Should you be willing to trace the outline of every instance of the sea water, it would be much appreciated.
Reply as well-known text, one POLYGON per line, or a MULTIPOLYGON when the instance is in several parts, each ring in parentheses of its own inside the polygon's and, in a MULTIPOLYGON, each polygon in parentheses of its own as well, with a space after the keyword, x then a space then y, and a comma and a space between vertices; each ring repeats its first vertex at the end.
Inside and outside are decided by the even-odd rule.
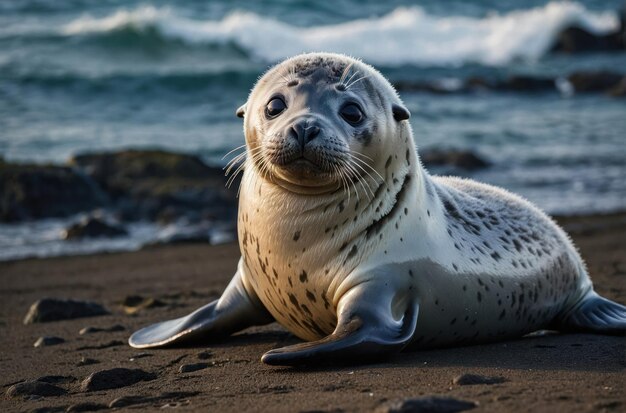
MULTIPOLYGON (((473 75, 492 80, 514 75, 564 77, 576 70, 603 70, 626 72, 626 53, 600 53, 557 55, 548 53, 559 31, 574 24, 600 35, 618 27, 621 1, 588 0, 579 2, 513 1, 480 0, 475 2, 428 0, 415 5, 408 1, 311 0, 250 2, 223 0, 205 1, 53 0, 0 1, 0 155, 9 161, 65 162, 72 154, 128 148, 160 148, 197 154, 210 164, 224 165, 223 155, 243 142, 242 124, 234 112, 243 103, 256 79, 271 65, 291 55, 311 51, 345 52, 377 67, 393 82, 440 81, 452 87, 473 75)), ((569 214, 609 212, 626 208, 626 100, 603 95, 559 93, 556 89, 539 93, 496 92, 436 94, 421 92, 400 92, 412 114, 411 122, 419 149, 444 148, 469 149, 486 157, 493 165, 468 176, 518 192, 550 213, 569 214)), ((128 238, 68 244, 59 235, 67 220, 47 220, 33 223, 0 225, 0 260, 33 255, 53 255, 115 249, 133 249, 158 238, 161 228, 135 223, 128 238)))

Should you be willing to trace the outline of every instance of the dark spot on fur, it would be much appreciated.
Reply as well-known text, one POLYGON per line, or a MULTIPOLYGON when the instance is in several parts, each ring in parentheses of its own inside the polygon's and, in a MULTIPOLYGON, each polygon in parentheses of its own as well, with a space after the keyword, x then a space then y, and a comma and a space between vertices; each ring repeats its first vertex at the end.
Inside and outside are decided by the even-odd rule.
POLYGON ((299 277, 300 281, 303 283, 308 281, 308 276, 305 270, 303 270, 299 277))
POLYGON ((385 168, 387 168, 391 165, 392 159, 392 158, 390 155, 385 164, 385 168))
POLYGON ((358 246, 354 245, 353 246, 350 250, 347 255, 347 259, 351 259, 352 258, 356 255, 357 251, 357 247, 358 246))
POLYGON ((316 298, 314 294, 311 291, 307 290, 306 291, 306 295, 309 300, 313 302, 316 302, 316 298))
POLYGON ((481 302, 482 300, 482 296, 480 292, 477 292, 477 298, 478 302, 481 302))

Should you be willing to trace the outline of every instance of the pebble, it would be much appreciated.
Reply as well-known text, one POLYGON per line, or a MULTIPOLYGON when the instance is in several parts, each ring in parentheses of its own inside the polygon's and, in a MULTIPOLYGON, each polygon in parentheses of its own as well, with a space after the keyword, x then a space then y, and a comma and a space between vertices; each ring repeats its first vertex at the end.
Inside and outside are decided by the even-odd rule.
POLYGON ((34 347, 38 348, 39 347, 57 345, 65 342, 64 338, 53 336, 44 336, 40 338, 34 343, 34 347))
POLYGON ((125 327, 121 325, 118 324, 108 328, 103 328, 93 327, 89 326, 84 328, 79 331, 79 335, 89 334, 99 332, 112 332, 125 331, 125 327))
POLYGON ((478 406, 477 402, 460 400, 449 397, 435 396, 428 396, 419 398, 407 399, 384 406, 376 410, 379 413, 454 413, 472 409, 478 406))
POLYGON ((196 355, 197 358, 201 360, 205 360, 210 358, 214 356, 213 355, 210 351, 202 351, 196 355))
POLYGON ((80 387, 82 391, 95 391, 119 388, 131 385, 143 381, 148 381, 156 379, 158 375, 139 369, 115 368, 112 369, 99 371, 92 374, 83 380, 80 387))
POLYGON ((10 386, 6 393, 8 397, 31 396, 40 396, 44 397, 53 396, 58 396, 68 393, 65 389, 49 383, 37 381, 26 381, 10 386))
POLYGON ((457 385, 471 385, 486 384, 488 385, 502 383, 506 381, 506 379, 502 377, 495 377, 485 376, 473 374, 463 374, 454 378, 452 382, 457 385))
POLYGON ((122 303, 124 310, 128 315, 133 314, 143 309, 159 307, 165 306, 165 303, 157 299, 150 297, 144 297, 137 295, 133 295, 125 297, 122 303))
POLYGON ((26 324, 63 320, 104 315, 111 314, 108 310, 98 303, 87 301, 81 301, 68 299, 44 298, 32 304, 23 322, 26 324))
POLYGON ((77 366, 84 366, 96 364, 100 363, 100 361, 96 359, 82 357, 80 361, 77 364, 77 366))
POLYGON ((83 402, 72 405, 67 408, 66 412, 88 412, 101 410, 109 408, 108 406, 103 404, 91 402, 83 402))
POLYGON ((142 396, 123 396, 113 400, 109 404, 109 408, 118 408, 130 406, 135 404, 144 403, 150 401, 150 399, 142 396))
POLYGON ((179 369, 179 373, 187 373, 196 371, 208 368, 210 364, 206 363, 195 363, 191 364, 187 364, 181 365, 179 369))

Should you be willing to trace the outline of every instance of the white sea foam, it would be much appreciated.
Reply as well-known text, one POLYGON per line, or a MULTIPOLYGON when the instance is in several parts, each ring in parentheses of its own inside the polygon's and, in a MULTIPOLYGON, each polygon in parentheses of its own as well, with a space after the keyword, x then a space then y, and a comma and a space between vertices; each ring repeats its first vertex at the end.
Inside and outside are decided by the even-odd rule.
POLYGON ((128 29, 139 31, 154 30, 162 36, 191 44, 224 44, 233 43, 247 51, 252 57, 267 62, 273 62, 306 51, 330 51, 348 54, 378 65, 392 66, 406 64, 425 65, 459 65, 470 62, 491 65, 502 65, 518 59, 538 59, 548 51, 558 33, 567 26, 577 25, 597 34, 605 33, 618 27, 618 18, 615 12, 592 12, 576 2, 552 2, 541 7, 514 11, 504 14, 494 13, 482 18, 458 16, 437 16, 428 14, 420 7, 398 8, 383 17, 355 20, 339 24, 302 28, 249 12, 235 12, 219 21, 201 21, 178 16, 173 9, 145 6, 132 10, 122 10, 103 18, 84 16, 64 26, 62 31, 67 35, 79 35, 100 34, 128 29))

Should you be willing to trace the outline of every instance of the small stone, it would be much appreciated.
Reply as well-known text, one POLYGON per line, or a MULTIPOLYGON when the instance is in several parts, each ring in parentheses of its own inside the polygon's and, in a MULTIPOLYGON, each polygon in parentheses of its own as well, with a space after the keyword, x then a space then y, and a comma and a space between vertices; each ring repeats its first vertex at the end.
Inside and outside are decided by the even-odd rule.
POLYGON ((479 405, 475 402, 460 400, 449 397, 433 396, 421 397, 423 398, 407 399, 376 409, 380 413, 453 413, 473 409, 479 405))
POLYGON ((213 357, 213 354, 209 351, 202 351, 196 355, 198 359, 203 360, 209 359, 209 358, 213 357))
POLYGON ((118 346, 122 346, 126 343, 120 340, 113 340, 99 345, 83 346, 79 347, 75 350, 96 350, 108 348, 118 346))
POLYGON ((125 407, 133 405, 150 401, 150 399, 142 396, 123 396, 113 400, 109 404, 109 408, 118 408, 125 407))
POLYGON ((53 298, 45 298, 32 304, 24 320, 24 324, 29 324, 41 322, 45 322, 96 316, 105 315, 110 314, 108 310, 101 305, 95 302, 59 299, 53 298))
POLYGON ((147 357, 152 357, 152 355, 151 353, 143 352, 142 353, 138 353, 135 355, 129 358, 129 361, 135 361, 135 360, 147 357))
POLYGON ((128 235, 128 232, 123 227, 116 225, 112 225, 97 217, 88 217, 78 223, 76 223, 65 229, 64 235, 64 239, 69 240, 91 238, 110 238, 128 235))
POLYGON ((147 372, 140 369, 115 368, 107 370, 104 370, 93 373, 81 382, 81 391, 94 391, 119 388, 131 385, 143 381, 148 381, 156 379, 157 375, 156 374, 147 372))
POLYGON ((49 383, 37 381, 25 381, 14 385, 9 388, 6 393, 8 397, 31 396, 40 396, 44 397, 53 396, 59 396, 67 393, 68 392, 64 389, 49 383))
POLYGON ((192 364, 187 364, 181 365, 179 369, 179 373, 187 373, 196 371, 208 368, 210 364, 206 363, 196 363, 192 364))
POLYGON ((502 383, 506 381, 506 379, 502 377, 494 377, 486 376, 471 374, 463 374, 458 376, 453 379, 453 384, 460 385, 471 385, 486 384, 488 385, 502 383))
POLYGON ((36 379, 37 381, 42 382, 53 384, 66 383, 68 383, 76 381, 76 378, 72 376, 50 375, 46 376, 43 376, 36 379))
POLYGON ((85 402, 72 405, 67 408, 66 412, 88 412, 101 410, 109 408, 107 407, 109 406, 102 404, 90 402, 85 402))
POLYGON ((137 295, 128 296, 123 300, 122 304, 124 311, 128 314, 133 314, 143 309, 159 307, 165 306, 165 303, 157 299, 150 297, 144 297, 137 295))
POLYGON ((100 361, 92 358, 88 358, 82 357, 80 361, 77 364, 77 366, 84 366, 96 364, 100 363, 100 361))
POLYGON ((64 338, 53 336, 42 336, 44 337, 40 337, 34 344, 34 347, 40 347, 57 345, 65 342, 64 338))

